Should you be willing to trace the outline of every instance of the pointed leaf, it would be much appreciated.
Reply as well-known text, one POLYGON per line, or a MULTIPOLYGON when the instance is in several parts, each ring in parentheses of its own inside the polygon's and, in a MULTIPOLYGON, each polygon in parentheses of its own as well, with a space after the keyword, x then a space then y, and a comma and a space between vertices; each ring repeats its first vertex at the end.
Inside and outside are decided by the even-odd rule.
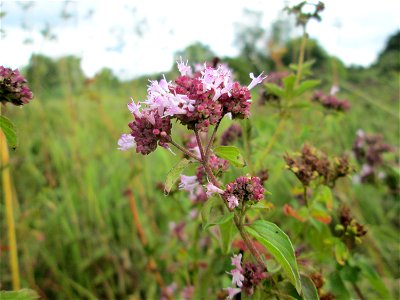
POLYGON ((285 272, 299 294, 301 293, 301 285, 296 258, 294 252, 293 246, 289 238, 276 224, 263 220, 258 220, 244 229, 265 246, 274 257, 282 266, 285 272))
POLYGON ((288 100, 292 99, 293 97, 294 85, 296 80, 296 76, 293 74, 290 75, 282 79, 283 82, 285 94, 285 98, 288 100))
POLYGON ((17 146, 17 138, 15 126, 13 124, 9 119, 1 115, 0 116, 0 128, 3 132, 6 138, 8 145, 12 148, 16 148, 17 146))
POLYGON ((28 289, 22 289, 18 291, 0 291, 0 299, 5 300, 34 300, 39 299, 39 297, 35 290, 28 289))
POLYGON ((213 197, 207 200, 203 207, 201 211, 202 225, 204 230, 212 226, 225 223, 229 221, 234 217, 233 212, 229 212, 220 196, 217 197, 213 197))
POLYGON ((219 225, 224 224, 232 220, 234 216, 234 212, 230 212, 228 213, 222 214, 214 217, 214 218, 209 219, 205 226, 204 225, 204 230, 215 225, 219 225))
POLYGON ((294 96, 299 96, 303 94, 305 92, 312 89, 320 84, 321 81, 319 80, 307 80, 302 82, 301 83, 297 88, 296 88, 294 92, 294 96))
POLYGON ((164 189, 167 194, 171 191, 172 187, 178 179, 183 171, 186 169, 191 162, 191 161, 184 158, 180 161, 171 169, 167 175, 167 177, 165 183, 165 187, 164 189))
POLYGON ((221 235, 221 247, 224 254, 226 254, 230 253, 231 249, 231 244, 234 237, 237 231, 236 230, 236 226, 235 228, 234 222, 225 222, 227 223, 220 224, 219 227, 221 235))
POLYGON ((280 87, 275 84, 271 83, 266 83, 265 85, 268 91, 273 94, 281 98, 284 97, 284 90, 280 87))
POLYGON ((240 152, 240 151, 237 147, 231 146, 219 146, 214 149, 214 154, 221 158, 222 158, 228 161, 233 165, 236 167, 242 167, 246 166, 246 164, 243 157, 240 152))
POLYGON ((319 298, 317 290, 312 280, 307 276, 303 274, 300 274, 300 278, 302 287, 303 294, 303 298, 307 300, 319 300, 319 298))

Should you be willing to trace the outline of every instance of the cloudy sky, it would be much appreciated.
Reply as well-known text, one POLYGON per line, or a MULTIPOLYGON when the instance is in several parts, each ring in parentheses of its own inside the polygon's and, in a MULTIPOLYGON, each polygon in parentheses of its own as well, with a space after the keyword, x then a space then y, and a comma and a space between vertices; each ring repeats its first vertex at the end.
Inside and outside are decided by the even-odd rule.
MULTIPOLYGON (((82 58, 82 68, 88 76, 92 76, 103 67, 109 67, 122 78, 130 78, 138 75, 169 70, 173 62, 173 53, 194 42, 199 41, 209 46, 218 56, 232 56, 237 54, 237 49, 234 44, 235 36, 235 24, 243 22, 243 9, 262 11, 262 26, 268 31, 272 22, 283 16, 282 9, 287 2, 294 3, 299 1, 265 0, 234 0, 228 1, 204 0, 200 1, 168 0, 149 0, 145 1, 135 0, 133 1, 72 1, 67 4, 63 1, 34 1, 32 5, 26 1, 1 1, 1 12, 6 14, 1 20, 0 64, 15 68, 24 66, 29 60, 32 53, 42 53, 54 57, 66 54, 75 54, 82 58)), ((400 9, 400 1, 396 0, 325 0, 326 10, 322 13, 323 19, 320 23, 312 21, 308 30, 311 37, 316 38, 329 53, 339 56, 346 64, 357 64, 367 66, 373 62, 384 45, 389 35, 400 29, 398 13, 400 9)))

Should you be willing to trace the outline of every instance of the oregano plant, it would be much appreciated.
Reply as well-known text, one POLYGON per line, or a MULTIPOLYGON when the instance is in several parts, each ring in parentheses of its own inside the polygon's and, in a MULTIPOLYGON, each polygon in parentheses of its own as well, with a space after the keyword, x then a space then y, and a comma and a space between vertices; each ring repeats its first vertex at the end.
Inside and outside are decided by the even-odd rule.
MULTIPOLYGON (((261 74, 256 77, 251 73, 249 86, 243 86, 233 79, 231 70, 225 65, 213 66, 206 64, 194 71, 187 63, 181 60, 177 65, 181 75, 172 82, 164 78, 159 81, 149 81, 147 100, 129 103, 128 107, 134 119, 129 125, 131 133, 122 135, 118 142, 119 150, 135 149, 137 153, 148 155, 160 146, 173 152, 176 148, 185 156, 169 173, 166 180, 165 193, 169 192, 176 181, 180 178, 179 189, 186 191, 190 200, 204 203, 201 212, 204 229, 217 225, 222 227, 231 224, 236 227, 250 255, 246 262, 241 262, 242 254, 235 254, 232 259, 232 264, 236 267, 228 273, 232 275, 232 286, 226 288, 228 298, 232 298, 236 293, 244 292, 248 295, 252 295, 261 282, 269 277, 267 265, 255 245, 256 241, 265 247, 280 264, 284 272, 299 294, 301 294, 301 282, 293 247, 289 237, 276 225, 266 220, 259 219, 247 224, 246 216, 248 211, 259 208, 260 201, 264 199, 265 190, 261 178, 250 174, 244 174, 229 182, 223 182, 221 174, 228 171, 229 165, 241 169, 247 164, 238 148, 228 145, 214 146, 220 124, 223 118, 236 119, 246 119, 250 117, 251 94, 250 90, 267 78, 261 74), (184 146, 179 144, 172 138, 173 124, 174 120, 185 126, 192 136, 184 146), (197 164, 196 175, 185 175, 185 169, 190 164, 197 164)), ((225 236, 225 231, 221 229, 221 238, 230 244, 229 236, 225 236)))

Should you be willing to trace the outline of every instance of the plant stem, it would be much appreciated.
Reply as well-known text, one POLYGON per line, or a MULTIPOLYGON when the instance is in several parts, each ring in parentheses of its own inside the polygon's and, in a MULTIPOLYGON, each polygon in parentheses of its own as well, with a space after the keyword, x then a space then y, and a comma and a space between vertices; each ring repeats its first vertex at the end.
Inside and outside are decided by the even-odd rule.
POLYGON ((211 146, 212 146, 215 139, 216 133, 219 127, 221 121, 219 121, 215 126, 211 137, 206 147, 205 151, 205 155, 206 161, 208 161, 211 151, 211 146))
POLYGON ((302 75, 302 69, 304 60, 304 56, 307 38, 307 35, 305 25, 303 27, 303 34, 301 42, 299 57, 297 69, 297 73, 296 78, 295 85, 296 87, 299 83, 301 79, 302 75))
POLYGON ((240 221, 239 217, 235 215, 234 220, 236 226, 247 248, 253 256, 259 265, 264 267, 267 272, 267 268, 258 251, 255 247, 254 245, 247 234, 244 230, 243 228, 243 224, 240 221))
POLYGON ((355 291, 360 300, 364 300, 366 299, 362 293, 360 289, 357 285, 358 284, 354 283, 352 284, 355 291))
POLYGON ((202 161, 203 164, 207 164, 208 163, 208 159, 207 161, 204 150, 202 144, 201 139, 199 135, 199 133, 197 129, 194 130, 197 143, 199 148, 202 161))
MULTIPOLYGON (((220 184, 214 175, 212 170, 208 162, 208 158, 213 141, 215 138, 216 133, 218 129, 219 122, 215 127, 211 137, 206 147, 205 152, 199 135, 199 133, 196 129, 194 130, 197 142, 201 156, 201 159, 195 158, 200 161, 203 166, 208 178, 212 183, 216 187, 220 188, 221 186, 220 184)), ((235 214, 234 221, 235 224, 247 248, 253 256, 259 265, 267 269, 267 268, 261 257, 259 253, 243 228, 243 225, 239 216, 235 214)), ((186 154, 192 156, 193 154, 189 152, 185 149, 178 145, 180 147, 176 147, 181 151, 186 154)), ((224 200, 225 205, 229 208, 227 203, 224 200)), ((174 145, 177 146, 177 145, 171 141, 174 145)))
POLYGON ((265 149, 262 153, 260 159, 259 157, 259 162, 260 162, 264 161, 266 157, 272 148, 276 141, 279 135, 282 131, 284 128, 285 122, 286 124, 287 117, 285 114, 281 114, 281 118, 277 126, 273 135, 269 141, 265 149))
POLYGON ((6 216, 8 232, 8 240, 10 252, 9 261, 11 270, 12 278, 12 284, 13 290, 20 290, 20 283, 19 268, 17 248, 16 234, 14 216, 12 193, 11 182, 11 178, 9 168, 9 156, 7 143, 6 138, 2 130, 0 130, 1 157, 1 159, 3 188, 5 201, 6 211, 6 216))
POLYGON ((171 139, 170 139, 169 143, 170 143, 180 150, 181 151, 186 155, 202 163, 203 160, 192 153, 178 144, 176 143, 171 139))
POLYGON ((307 208, 309 206, 308 202, 307 191, 307 186, 303 185, 303 197, 307 208))

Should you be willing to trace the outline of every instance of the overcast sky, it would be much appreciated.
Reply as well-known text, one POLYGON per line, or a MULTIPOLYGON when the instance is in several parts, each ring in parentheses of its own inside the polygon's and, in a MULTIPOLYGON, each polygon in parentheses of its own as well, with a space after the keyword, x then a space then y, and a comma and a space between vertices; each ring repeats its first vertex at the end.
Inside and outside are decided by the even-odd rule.
MULTIPOLYGON (((281 16, 285 2, 278 0, 219 0, 186 1, 182 0, 112 1, 72 1, 65 7, 64 1, 35 1, 30 8, 23 8, 29 2, 1 1, 1 11, 6 13, 1 22, 2 33, 0 48, 0 64, 14 68, 21 67, 27 64, 32 53, 41 53, 51 56, 59 56, 65 54, 75 54, 82 58, 82 67, 87 76, 92 76, 103 67, 110 67, 120 78, 130 78, 138 75, 169 70, 173 62, 173 53, 194 42, 199 41, 210 46, 211 50, 220 56, 233 56, 238 54, 234 44, 235 23, 243 22, 243 9, 258 10, 263 13, 262 26, 268 31, 272 22, 281 16), (46 28, 50 29, 49 34, 55 36, 55 40, 45 39, 40 32, 46 28), (69 18, 60 18, 64 7, 69 18)), ((357 64, 366 66, 372 63, 382 49, 389 35, 400 29, 399 14, 400 0, 327 0, 322 22, 312 21, 308 29, 310 36, 317 39, 328 52, 338 56, 347 64, 357 64)), ((300 1, 289 1, 294 4, 300 1)))

